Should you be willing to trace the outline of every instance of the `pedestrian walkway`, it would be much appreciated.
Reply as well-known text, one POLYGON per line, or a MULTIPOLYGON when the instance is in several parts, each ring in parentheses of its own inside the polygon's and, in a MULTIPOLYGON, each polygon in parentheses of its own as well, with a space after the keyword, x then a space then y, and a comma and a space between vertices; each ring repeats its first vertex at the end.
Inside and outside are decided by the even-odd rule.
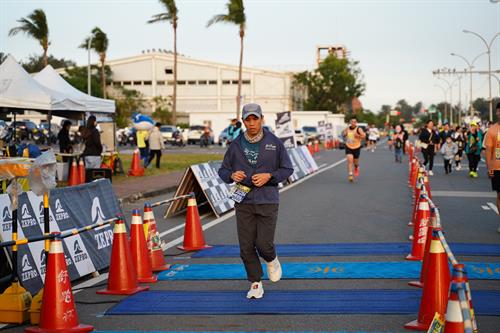
POLYGON ((156 196, 174 191, 179 184, 184 173, 184 171, 179 172, 174 172, 166 174, 142 177, 138 177, 124 181, 112 183, 112 186, 117 198, 124 200, 136 200, 143 197, 149 197, 156 196))

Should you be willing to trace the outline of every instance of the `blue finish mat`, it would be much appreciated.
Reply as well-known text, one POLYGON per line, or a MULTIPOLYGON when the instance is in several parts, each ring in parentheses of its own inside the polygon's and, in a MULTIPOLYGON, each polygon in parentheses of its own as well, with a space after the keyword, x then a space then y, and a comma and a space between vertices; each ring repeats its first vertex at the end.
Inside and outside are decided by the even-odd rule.
MULTIPOLYGON (((258 300, 246 298, 246 291, 146 291, 128 297, 107 311, 105 315, 160 315, 167 314, 171 315, 246 314, 417 314, 419 309, 421 290, 355 290, 312 290, 290 291, 266 291, 264 297, 258 300)), ((473 291, 475 314, 500 316, 500 291, 473 291)))
MULTIPOLYGON (((330 256, 380 255, 405 255, 411 252, 411 242, 404 243, 345 243, 323 244, 280 244, 276 245, 276 250, 280 257, 330 256)), ((450 247, 455 255, 480 256, 500 256, 500 244, 461 243, 451 243, 450 247)), ((224 257, 240 257, 239 245, 216 245, 211 248, 199 251, 192 255, 193 258, 224 257)))
MULTIPOLYGON (((416 279, 420 277, 421 262, 325 262, 321 263, 315 262, 282 262, 283 272, 282 279, 403 279, 416 279)), ((158 274, 158 280, 230 280, 237 279, 246 280, 246 275, 243 264, 187 264, 185 265, 173 265, 171 269, 162 272, 158 274)), ((468 273, 469 279, 479 279, 496 280, 500 279, 500 263, 465 263, 468 273)), ((262 271, 266 272, 265 266, 262 271)))

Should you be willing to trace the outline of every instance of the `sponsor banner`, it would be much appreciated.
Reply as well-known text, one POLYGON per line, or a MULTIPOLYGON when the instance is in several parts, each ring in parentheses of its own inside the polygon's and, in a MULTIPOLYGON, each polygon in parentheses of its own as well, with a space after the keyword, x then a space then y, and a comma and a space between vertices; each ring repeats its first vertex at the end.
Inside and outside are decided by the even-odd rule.
POLYGON ((288 153, 292 162, 294 169, 294 173, 289 178, 289 182, 294 182, 318 170, 318 166, 308 150, 305 146, 300 146, 300 147, 288 150, 288 153))
POLYGON ((275 135, 280 138, 284 145, 288 149, 296 147, 296 142, 294 136, 294 130, 292 120, 291 112, 290 111, 284 112, 277 113, 276 128, 275 135))
MULTIPOLYGON (((40 256, 40 253, 43 252, 44 246, 43 242, 29 243, 28 245, 18 246, 18 252, 17 269, 19 280, 24 287, 33 294, 33 292, 37 292, 43 284, 43 279, 41 273, 42 268, 41 261, 45 262, 44 256, 40 256)), ((11 203, 9 195, 5 194, 0 196, 0 210, 2 213, 0 216, 1 220, 0 237, 2 241, 12 240, 12 216, 11 203)), ((24 223, 33 223, 29 219, 30 214, 27 206, 24 204, 24 223)), ((24 232, 19 222, 18 223, 18 240, 27 237, 24 232)), ((19 202, 18 215, 18 222, 21 221, 22 217, 23 203, 19 202)), ((28 230, 29 234, 32 230, 28 230)))
MULTIPOLYGON (((51 191, 49 212, 50 230, 63 232, 71 229, 84 227, 93 223, 111 218, 122 212, 108 179, 104 179, 92 183, 71 187, 60 188, 51 191)), ((109 266, 113 235, 112 224, 65 238, 63 244, 69 276, 72 280, 109 266)), ((18 269, 20 280, 24 287, 33 294, 42 288, 45 272, 44 241, 39 241, 19 246, 18 269)), ((43 234, 43 197, 29 192, 19 195, 18 221, 19 225, 18 238, 39 236, 43 234)), ((10 199, 7 194, 2 194, 0 198, 1 223, 0 236, 3 240, 10 240, 12 233, 12 213, 10 207, 10 199)))
POLYGON ((320 137, 321 140, 323 140, 325 139, 326 129, 326 123, 323 119, 322 121, 318 121, 318 133, 320 137))
POLYGON ((218 170, 223 162, 220 161, 212 161, 191 166, 192 171, 201 188, 217 216, 219 216, 230 210, 234 207, 234 201, 229 198, 230 185, 223 182, 218 175, 218 170))
POLYGON ((333 128, 333 124, 331 123, 327 123, 325 126, 325 133, 327 138, 332 139, 333 139, 334 135, 333 128))

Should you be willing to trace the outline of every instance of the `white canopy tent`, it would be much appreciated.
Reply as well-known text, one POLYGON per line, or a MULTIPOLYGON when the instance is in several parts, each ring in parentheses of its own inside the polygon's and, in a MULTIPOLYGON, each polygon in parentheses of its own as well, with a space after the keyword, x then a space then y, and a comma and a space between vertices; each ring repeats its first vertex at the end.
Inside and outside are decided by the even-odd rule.
POLYGON ((0 108, 46 111, 54 113, 54 111, 86 111, 86 107, 82 102, 72 98, 66 94, 53 90, 42 85, 35 81, 10 54, 0 66, 0 108))
POLYGON ((87 112, 111 113, 115 113, 115 102, 111 100, 94 97, 86 94, 75 88, 71 85, 58 73, 54 69, 50 64, 32 78, 38 83, 52 90, 59 92, 84 105, 87 112))

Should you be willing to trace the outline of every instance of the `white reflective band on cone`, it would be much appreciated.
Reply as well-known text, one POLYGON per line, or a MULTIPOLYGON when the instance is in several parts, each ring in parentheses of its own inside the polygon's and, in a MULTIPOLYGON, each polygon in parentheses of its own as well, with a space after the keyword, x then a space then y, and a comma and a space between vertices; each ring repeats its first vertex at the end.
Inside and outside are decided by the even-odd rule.
POLYGON ((140 216, 141 215, 133 215, 132 218, 131 224, 138 224, 142 225, 142 220, 140 216))
POLYGON ((188 199, 188 203, 187 205, 188 207, 192 206, 196 206, 196 199, 192 198, 190 199, 188 199))
POLYGON ((124 223, 116 223, 114 229, 114 233, 126 233, 126 228, 124 223))
POLYGON ((463 322, 462 313, 460 306, 459 301, 453 300, 449 300, 448 303, 446 315, 446 321, 448 322, 452 322, 459 323, 463 322))
POLYGON ((49 253, 52 254, 59 253, 63 253, 63 249, 62 242, 59 240, 55 240, 50 243, 50 249, 49 253))
POLYGON ((429 211, 430 210, 429 203, 426 201, 420 201, 419 204, 419 210, 429 211))
POLYGON ((144 215, 143 219, 145 220, 149 220, 153 219, 153 212, 151 211, 144 211, 144 212, 143 216, 144 215))
POLYGON ((432 240, 431 242, 430 249, 429 253, 444 253, 445 251, 443 246, 440 240, 432 240))

